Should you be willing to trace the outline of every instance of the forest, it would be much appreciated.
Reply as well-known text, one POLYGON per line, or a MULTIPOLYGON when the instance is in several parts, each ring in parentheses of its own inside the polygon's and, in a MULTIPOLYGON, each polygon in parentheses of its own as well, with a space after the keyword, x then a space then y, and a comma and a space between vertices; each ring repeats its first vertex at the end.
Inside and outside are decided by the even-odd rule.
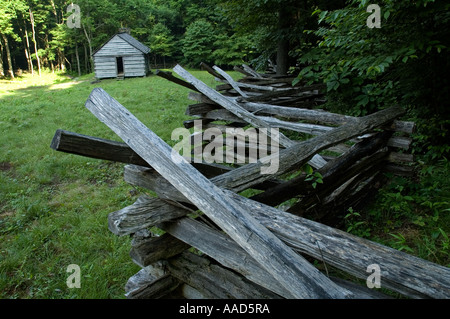
MULTIPOLYGON (((411 176, 388 176, 390 183, 382 187, 371 203, 362 211, 350 209, 344 213, 345 231, 392 247, 445 266, 450 266, 450 126, 449 97, 450 2, 446 0, 422 0, 406 1, 384 0, 188 0, 40 0, 0 0, 0 131, 5 138, 0 145, 0 234, 5 240, 0 243, 0 262, 5 266, 0 274, 0 298, 60 297, 62 288, 45 276, 39 277, 37 267, 25 263, 35 242, 50 247, 40 258, 49 270, 61 266, 51 255, 53 247, 68 265, 74 257, 69 240, 53 224, 70 228, 80 222, 78 213, 93 218, 88 212, 95 209, 111 211, 99 204, 115 195, 116 204, 130 202, 123 185, 120 166, 79 159, 62 159, 46 153, 54 128, 52 123, 84 128, 92 135, 104 134, 85 119, 80 110, 92 87, 94 75, 93 52, 121 29, 128 29, 131 35, 150 48, 150 69, 170 69, 178 63, 206 78, 199 70, 201 62, 233 72, 233 67, 245 64, 260 72, 275 64, 277 75, 295 78, 292 84, 323 85, 327 102, 319 107, 330 112, 360 117, 397 105, 407 111, 402 120, 416 123, 409 152, 415 156, 411 176), (77 86, 58 91, 50 87, 68 77, 74 81, 81 79, 77 86), (98 191, 99 200, 82 204, 83 194, 98 191), (57 216, 67 214, 73 221, 49 219, 55 211, 57 216), (25 81, 37 82, 35 91, 21 86, 25 81), (45 146, 36 140, 44 130, 46 135, 45 146), (88 185, 93 178, 104 182, 97 185, 88 185), (21 237, 24 229, 35 230, 21 237), (46 128, 40 127, 42 121, 50 125, 46 128), (117 185, 118 190, 113 191, 109 184, 117 185), (68 165, 77 167, 72 173, 68 165), (373 3, 379 10, 371 10, 373 3)), ((129 79, 120 84, 112 81, 101 83, 138 111, 156 126, 156 131, 168 139, 168 127, 182 123, 185 92, 173 88, 155 76, 144 79, 129 79), (147 103, 157 105, 145 114, 147 103), (150 97, 143 92, 141 85, 147 85, 150 97)), ((114 256, 105 254, 113 247, 123 247, 115 238, 112 242, 97 239, 105 245, 98 249, 103 259, 96 260, 92 277, 110 276, 104 290, 87 295, 70 291, 65 298, 116 297, 122 292, 121 269, 114 269, 114 256), (115 287, 114 295, 108 295, 110 286, 115 287)), ((127 260, 128 251, 122 252, 121 259, 127 260)), ((89 227, 97 227, 97 219, 89 227)), ((65 278, 64 273, 54 275, 65 278)), ((80 241, 87 239, 80 234, 80 241)))
POLYGON ((265 69, 269 60, 278 65, 279 72, 286 73, 290 68, 297 68, 299 80, 326 83, 331 98, 346 104, 357 116, 372 111, 385 104, 396 102, 421 112, 446 113, 444 109, 447 100, 449 31, 449 4, 441 0, 394 1, 384 0, 380 2, 380 28, 367 27, 369 1, 364 0, 330 1, 254 0, 250 1, 236 0, 229 1, 217 0, 134 0, 130 1, 118 0, 77 1, 79 25, 72 25, 76 11, 70 1, 1 0, 0 8, 0 76, 14 78, 16 73, 24 72, 39 73, 42 68, 81 75, 93 72, 92 53, 121 28, 128 28, 133 36, 150 48, 154 65, 179 63, 197 68, 201 62, 231 67, 246 62, 258 69, 265 69))
POLYGON ((201 62, 212 62, 224 65, 233 65, 254 57, 255 43, 249 36, 237 35, 225 14, 225 9, 216 1, 205 0, 181 1, 138 0, 128 1, 121 0, 89 1, 80 0, 75 4, 79 7, 81 23, 70 28, 70 18, 75 11, 71 9, 71 2, 54 0, 44 1, 15 1, 5 0, 0 4, 2 17, 1 26, 1 45, 0 74, 14 77, 13 70, 38 71, 42 68, 63 71, 71 71, 80 75, 92 72, 93 68, 91 57, 93 51, 104 43, 121 28, 129 28, 133 36, 151 48, 154 64, 175 61, 186 62, 195 67, 201 62))

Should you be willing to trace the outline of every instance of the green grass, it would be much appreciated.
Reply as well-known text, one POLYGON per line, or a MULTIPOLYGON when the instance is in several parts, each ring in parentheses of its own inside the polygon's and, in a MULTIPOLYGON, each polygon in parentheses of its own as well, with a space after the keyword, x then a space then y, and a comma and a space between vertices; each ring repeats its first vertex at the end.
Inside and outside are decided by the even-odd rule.
MULTIPOLYGON (((42 77, 26 75, 15 81, 0 81, 0 239, 0 298, 123 298, 125 282, 140 269, 129 258, 130 238, 114 236, 107 228, 107 215, 134 202, 139 194, 130 191, 134 189, 123 181, 123 164, 113 163, 56 152, 49 147, 54 133, 58 129, 120 141, 118 137, 85 108, 84 104, 93 88, 101 87, 128 109, 152 130, 170 144, 171 131, 188 119, 184 114, 187 105, 195 103, 187 99, 189 90, 154 75, 144 78, 127 79, 123 81, 107 80, 92 85, 93 74, 72 80, 58 74, 44 73, 42 77), (78 264, 81 269, 81 289, 69 289, 65 282, 69 275, 66 271, 68 264, 78 264)), ((192 70, 193 74, 212 86, 216 84, 214 78, 205 72, 192 70)))

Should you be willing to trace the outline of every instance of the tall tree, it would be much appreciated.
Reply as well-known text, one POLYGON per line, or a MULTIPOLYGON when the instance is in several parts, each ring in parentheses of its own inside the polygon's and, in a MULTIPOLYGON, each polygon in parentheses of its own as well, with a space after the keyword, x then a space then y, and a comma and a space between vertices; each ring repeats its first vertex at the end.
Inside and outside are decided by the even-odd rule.
POLYGON ((14 72, 10 47, 9 38, 12 38, 16 36, 14 32, 13 25, 13 21, 16 17, 16 16, 12 1, 2 0, 0 2, 0 17, 1 15, 0 24, 0 36, 4 47, 6 52, 9 76, 14 79, 14 72))
POLYGON ((186 63, 194 67, 199 67, 201 62, 210 63, 212 62, 212 54, 217 35, 212 24, 204 19, 200 19, 190 24, 187 29, 185 36, 182 40, 182 49, 186 63))
POLYGON ((32 35, 34 46, 35 54, 37 62, 39 76, 41 76, 41 66, 39 54, 38 45, 36 37, 35 24, 33 12, 32 11, 30 6, 29 11, 29 13, 32 30, 32 35))
POLYGON ((148 41, 149 46, 154 57, 154 64, 157 65, 157 56, 162 57, 164 66, 166 69, 166 57, 170 57, 174 52, 175 45, 175 41, 174 37, 170 34, 170 30, 166 26, 161 23, 158 23, 153 27, 150 35, 148 41))
POLYGON ((290 66, 289 53, 293 46, 293 42, 298 34, 302 34, 302 30, 299 18, 302 14, 308 15, 308 12, 302 12, 307 6, 308 1, 286 0, 235 0, 225 1, 219 0, 220 5, 231 22, 233 27, 241 34, 258 34, 257 44, 258 50, 262 52, 263 64, 274 53, 276 53, 277 69, 277 74, 286 74, 290 66))
POLYGON ((0 78, 5 76, 3 62, 3 45, 1 41, 0 42, 0 78))

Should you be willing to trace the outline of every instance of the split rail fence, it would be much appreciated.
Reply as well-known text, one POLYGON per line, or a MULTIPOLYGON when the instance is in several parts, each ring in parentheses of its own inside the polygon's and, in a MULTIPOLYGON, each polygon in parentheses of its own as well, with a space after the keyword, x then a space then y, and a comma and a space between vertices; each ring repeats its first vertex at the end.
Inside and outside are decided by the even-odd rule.
POLYGON ((61 130, 56 132, 51 144, 54 150, 100 159, 125 163, 124 178, 127 183, 153 191, 157 196, 142 195, 134 204, 111 213, 108 217, 108 227, 117 236, 133 236, 130 254, 132 261, 143 268, 125 284, 126 297, 133 298, 387 298, 383 293, 366 287, 365 281, 370 274, 366 269, 375 263, 381 271, 381 286, 410 298, 450 298, 450 269, 331 227, 342 220, 342 212, 365 202, 384 181, 386 172, 404 175, 413 173, 408 165, 414 158, 407 153, 415 123, 400 121, 404 111, 396 106, 362 117, 351 117, 316 109, 325 101, 321 86, 291 85, 293 78, 258 73, 245 65, 235 69, 245 75, 237 82, 219 67, 202 66, 221 83, 214 90, 178 65, 173 70, 179 77, 158 70, 157 75, 190 89, 189 98, 197 102, 187 107, 186 114, 194 118, 183 123, 190 130, 191 154, 185 153, 181 156, 101 88, 94 88, 85 105, 102 122, 114 131, 126 143, 121 143, 61 130), (195 154, 202 154, 218 136, 234 159, 234 165, 213 163, 209 160, 194 158, 195 154), (253 152, 254 145, 244 135, 250 127, 265 138, 273 153, 263 154, 253 152), (278 163, 277 171, 262 175, 260 170, 274 160, 278 163), (347 275, 345 280, 329 274, 332 269, 347 275), (164 230, 160 237, 151 232, 152 226, 164 230), (314 260, 319 261, 322 271, 313 265, 314 260))

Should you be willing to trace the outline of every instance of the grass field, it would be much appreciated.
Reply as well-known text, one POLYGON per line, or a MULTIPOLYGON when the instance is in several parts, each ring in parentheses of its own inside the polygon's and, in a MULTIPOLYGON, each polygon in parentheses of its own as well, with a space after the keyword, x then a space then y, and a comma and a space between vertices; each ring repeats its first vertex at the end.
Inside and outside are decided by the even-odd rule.
MULTIPOLYGON (((123 298, 124 286, 128 278, 140 269, 129 258, 130 239, 126 237, 118 238, 107 230, 107 214, 133 203, 137 197, 132 187, 123 181, 123 165, 56 152, 49 147, 54 133, 59 128, 83 134, 116 140, 121 140, 85 108, 84 103, 94 87, 102 87, 168 143, 173 129, 180 126, 188 117, 184 115, 186 106, 193 103, 186 98, 189 90, 154 75, 146 78, 127 79, 123 81, 107 80, 91 85, 94 76, 90 75, 74 80, 49 73, 40 78, 26 75, 14 82, 0 81, 0 237, 0 298, 123 298), (65 282, 69 275, 66 271, 69 264, 78 264, 81 269, 81 289, 69 289, 65 282)), ((214 78, 205 72, 193 71, 196 76, 213 86, 214 78)))
MULTIPOLYGON (((45 72, 42 78, 26 75, 15 81, 0 81, 0 298, 70 298, 85 299, 124 298, 124 283, 141 268, 133 264, 129 256, 130 238, 114 236, 107 228, 107 214, 133 203, 140 194, 123 181, 123 165, 56 152, 49 148, 54 133, 58 129, 115 140, 120 139, 83 106, 93 88, 102 87, 152 130, 170 144, 170 133, 188 118, 184 113, 187 105, 194 103, 186 98, 189 90, 156 76, 118 81, 108 79, 92 85, 93 74, 74 79, 45 72), (81 270, 81 289, 69 289, 66 284, 69 264, 78 264, 81 270)), ((448 178, 450 167, 448 160, 444 159, 438 164, 422 164, 420 178, 415 184, 401 178, 382 189, 376 203, 365 212, 350 211, 346 218, 346 230, 443 265, 449 265, 449 211, 450 185, 448 178)), ((203 71, 191 71, 195 76, 212 86, 216 84, 212 76, 203 71)))

